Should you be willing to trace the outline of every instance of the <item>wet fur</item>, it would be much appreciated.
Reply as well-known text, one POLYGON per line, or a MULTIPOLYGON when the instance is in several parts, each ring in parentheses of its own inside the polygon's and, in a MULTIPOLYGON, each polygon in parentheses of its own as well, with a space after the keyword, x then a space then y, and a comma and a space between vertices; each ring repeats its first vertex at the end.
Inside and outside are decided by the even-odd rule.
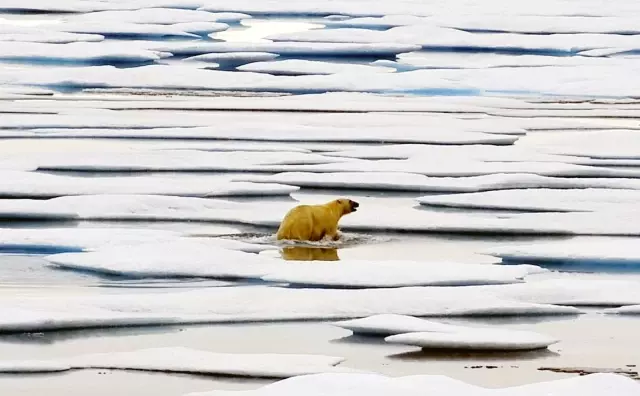
POLYGON ((285 216, 281 223, 277 233, 277 240, 319 241, 326 237, 334 241, 339 239, 338 227, 338 223, 344 215, 354 212, 359 205, 357 202, 347 199, 337 199, 321 205, 299 205, 290 210, 285 216))

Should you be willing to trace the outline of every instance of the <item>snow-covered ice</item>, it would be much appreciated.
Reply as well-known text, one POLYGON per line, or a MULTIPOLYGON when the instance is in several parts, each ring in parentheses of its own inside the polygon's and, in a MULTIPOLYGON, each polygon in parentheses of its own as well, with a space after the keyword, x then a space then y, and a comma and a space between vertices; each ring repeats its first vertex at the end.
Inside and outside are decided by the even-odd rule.
POLYGON ((43 43, 0 41, 0 60, 25 61, 40 61, 53 62, 57 61, 70 62, 85 62, 89 63, 96 62, 107 63, 142 62, 158 60, 166 57, 170 55, 159 52, 143 49, 127 48, 123 48, 113 44, 98 43, 76 42, 65 44, 55 44, 43 43))
POLYGON ((341 73, 387 73, 395 71, 392 68, 357 64, 328 62, 293 59, 265 62, 256 62, 238 67, 238 70, 245 71, 265 73, 276 75, 321 75, 341 73))
POLYGON ((557 396, 575 394, 586 396, 600 396, 612 392, 620 396, 636 396, 640 388, 636 380, 620 375, 604 373, 581 376, 504 388, 483 388, 441 375, 419 375, 391 377, 373 373, 343 374, 328 373, 296 377, 276 382, 254 390, 235 391, 219 390, 207 392, 190 393, 186 396, 232 396, 240 394, 251 396, 289 396, 298 395, 321 396, 329 394, 339 394, 345 396, 358 396, 363 395, 382 396, 391 394, 401 396, 418 396, 426 394, 447 394, 459 396, 537 396, 542 395, 557 396))
MULTIPOLYGON (((160 244, 153 243, 134 246, 127 245, 96 249, 90 252, 56 254, 44 258, 58 267, 111 274, 141 277, 165 277, 169 276, 227 278, 256 278, 277 283, 331 287, 365 288, 419 286, 457 286, 512 283, 521 281, 526 275, 546 271, 538 267, 525 265, 519 266, 492 266, 452 263, 361 260, 343 260, 339 263, 315 261, 311 263, 282 261, 259 255, 225 249, 216 240, 183 238, 172 241, 164 241, 160 244)), ((264 245, 265 250, 272 248, 264 245)))
POLYGON ((457 349, 478 349, 502 351, 507 350, 524 350, 545 348, 560 341, 554 338, 534 332, 511 330, 500 327, 475 327, 451 325, 415 317, 389 314, 390 315, 375 315, 370 317, 332 323, 335 325, 350 330, 355 334, 385 336, 385 342, 419 346, 430 349, 436 348, 457 349))
MULTIPOLYGON (((101 42, 105 37, 97 34, 83 34, 64 32, 57 32, 46 29, 34 27, 14 26, 0 26, 0 41, 30 42, 45 43, 51 43, 64 44, 76 42, 101 42)), ((4 21, 0 17, 0 23, 4 21)))
MULTIPOLYGON (((630 220, 640 216, 640 210, 621 210, 590 212, 502 214, 490 213, 474 214, 426 211, 411 207, 399 206, 393 211, 386 210, 386 206, 374 203, 362 206, 358 212, 346 217, 339 222, 342 231, 436 233, 525 235, 616 235, 635 236, 640 235, 639 222, 630 220)), ((34 219, 39 214, 44 215, 66 213, 76 213, 79 219, 87 220, 186 221, 217 222, 258 226, 277 229, 285 213, 295 204, 279 202, 236 203, 200 198, 119 194, 121 195, 96 195, 61 197, 45 201, 13 200, 7 204, 5 212, 15 211, 13 217, 18 213, 24 213, 25 218, 34 219)), ((0 210, 5 203, 0 200, 0 210)))
POLYGON ((390 313, 417 316, 547 316, 580 314, 581 310, 571 307, 525 303, 496 297, 481 290, 475 291, 466 287, 440 288, 419 287, 346 290, 318 289, 293 289, 268 286, 247 286, 249 287, 209 288, 180 292, 112 294, 92 294, 79 299, 75 296, 56 295, 52 296, 3 296, 0 300, 0 330, 13 332, 40 331, 68 328, 109 327, 126 325, 252 322, 266 322, 311 319, 335 320, 390 313))
POLYGON ((587 266, 598 265, 606 268, 607 265, 640 265, 640 248, 634 239, 620 239, 581 237, 577 237, 566 240, 545 242, 539 242, 522 245, 499 246, 488 249, 482 252, 500 258, 506 262, 527 262, 546 263, 560 265, 583 265, 587 266))
POLYGON ((640 181, 634 179, 602 178, 565 178, 542 176, 534 174, 503 174, 499 173, 479 176, 461 177, 431 177, 420 174, 396 172, 330 172, 324 173, 302 172, 286 172, 269 175, 237 176, 232 180, 260 183, 276 183, 297 186, 305 188, 356 189, 383 191, 455 192, 466 193, 499 190, 552 188, 559 189, 602 188, 640 190, 640 181))
POLYGON ((229 64, 236 65, 240 65, 253 62, 260 62, 273 60, 279 56, 278 54, 263 52, 223 52, 221 53, 209 53, 185 58, 184 61, 208 62, 229 65, 229 64))
POLYGON ((640 304, 640 282, 631 280, 584 279, 568 277, 531 281, 519 284, 503 285, 496 287, 491 285, 485 286, 472 286, 478 291, 482 290, 497 297, 525 302, 569 306, 620 306, 640 304))
MULTIPOLYGON (((47 198, 80 195, 95 195, 104 194, 108 195, 125 194, 186 196, 187 197, 259 196, 270 196, 287 195, 298 190, 298 187, 272 183, 267 184, 263 183, 240 182, 201 178, 159 177, 153 176, 109 177, 79 177, 31 172, 9 171, 0 171, 0 179, 5 180, 11 180, 11 183, 4 183, 0 189, 0 197, 19 198, 47 198)), ((2 206, 2 210, 7 211, 6 201, 2 206)), ((157 201, 162 201, 163 197, 159 197, 157 201)))
POLYGON ((123 228, 112 227, 108 228, 51 228, 29 229, 4 228, 0 229, 0 251, 17 251, 43 253, 51 253, 75 251, 80 251, 88 249, 93 249, 114 244, 150 242, 158 242, 174 240, 181 235, 177 232, 164 230, 123 228))
POLYGON ((266 170, 273 166, 288 164, 320 164, 336 162, 349 162, 353 160, 346 158, 332 158, 313 153, 285 152, 261 152, 256 151, 244 152, 239 151, 229 152, 211 152, 195 150, 155 150, 151 151, 135 150, 108 153, 89 152, 70 157, 64 153, 50 153, 33 160, 39 170, 64 170, 105 172, 124 171, 137 172, 154 171, 256 171, 266 170))
POLYGON ((480 330, 476 329, 472 330, 457 332, 422 332, 399 334, 384 338, 387 343, 416 346, 427 350, 436 349, 442 349, 508 351, 516 351, 542 349, 546 348, 557 341, 549 337, 532 332, 528 332, 501 330, 480 330))
POLYGON ((556 211, 565 212, 596 211, 600 210, 628 208, 632 210, 640 199, 640 191, 634 190, 610 189, 599 189, 588 188, 584 189, 518 189, 498 191, 492 191, 464 194, 429 196, 416 198, 421 205, 461 208, 488 209, 551 212, 556 211))
POLYGON ((316 355, 292 354, 245 354, 218 353, 182 347, 163 347, 135 350, 131 351, 88 354, 42 361, 20 361, 14 362, 10 360, 0 361, 0 372, 5 373, 30 372, 56 372, 81 369, 106 369, 137 370, 170 373, 179 373, 268 378, 284 378, 319 373, 340 373, 359 372, 339 365, 346 359, 339 357, 316 355))
POLYGON ((220 42, 214 43, 205 42, 199 43, 158 44, 151 47, 156 50, 171 53, 175 55, 186 56, 200 55, 210 53, 239 52, 267 52, 290 56, 320 56, 343 57, 366 57, 371 58, 389 56, 394 56, 400 53, 414 51, 421 48, 416 45, 399 44, 339 43, 310 43, 288 42, 262 42, 254 43, 220 42))
POLYGON ((416 286, 465 286, 477 284, 490 284, 513 283, 529 274, 543 272, 542 268, 531 266, 521 266, 512 272, 505 271, 505 267, 489 265, 479 265, 438 262, 412 262, 388 260, 383 261, 369 260, 342 260, 338 263, 330 262, 300 262, 280 268, 261 278, 269 281, 293 284, 332 287, 393 287, 416 286))
POLYGON ((158 7, 156 8, 146 8, 134 10, 128 10, 106 11, 83 14, 72 19, 100 22, 111 21, 123 22, 139 24, 153 24, 168 25, 180 23, 197 22, 216 22, 237 21, 241 19, 250 18, 249 15, 237 13, 214 13, 202 11, 173 8, 166 8, 158 7))

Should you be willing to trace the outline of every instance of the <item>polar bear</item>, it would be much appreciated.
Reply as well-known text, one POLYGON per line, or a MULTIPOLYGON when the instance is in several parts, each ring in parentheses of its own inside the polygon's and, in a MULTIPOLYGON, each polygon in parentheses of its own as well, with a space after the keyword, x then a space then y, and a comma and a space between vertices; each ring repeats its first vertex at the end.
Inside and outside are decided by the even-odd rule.
POLYGON ((299 205, 290 210, 285 216, 281 223, 277 233, 277 240, 319 241, 326 237, 334 241, 339 239, 338 226, 338 222, 344 215, 355 212, 359 206, 359 203, 349 199, 337 199, 327 203, 318 205, 299 205))

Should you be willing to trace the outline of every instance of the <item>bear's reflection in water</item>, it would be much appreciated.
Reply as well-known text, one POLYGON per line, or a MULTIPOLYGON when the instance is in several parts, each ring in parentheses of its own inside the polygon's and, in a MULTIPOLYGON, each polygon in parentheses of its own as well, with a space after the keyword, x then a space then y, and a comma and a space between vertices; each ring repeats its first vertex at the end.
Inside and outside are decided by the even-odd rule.
POLYGON ((286 247, 281 250, 282 258, 289 261, 339 261, 340 259, 336 248, 305 247, 286 247))

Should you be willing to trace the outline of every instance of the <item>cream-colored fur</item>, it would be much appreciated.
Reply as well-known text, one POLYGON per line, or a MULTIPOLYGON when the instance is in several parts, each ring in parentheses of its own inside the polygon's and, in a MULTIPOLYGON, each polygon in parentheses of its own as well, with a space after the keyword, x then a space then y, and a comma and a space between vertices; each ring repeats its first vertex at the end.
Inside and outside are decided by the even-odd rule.
POLYGON ((328 236, 331 240, 338 240, 339 236, 338 231, 338 221, 345 215, 354 212, 359 205, 357 202, 347 199, 337 199, 321 205, 299 205, 290 210, 285 216, 278 230, 277 235, 278 240, 318 241, 328 236))

